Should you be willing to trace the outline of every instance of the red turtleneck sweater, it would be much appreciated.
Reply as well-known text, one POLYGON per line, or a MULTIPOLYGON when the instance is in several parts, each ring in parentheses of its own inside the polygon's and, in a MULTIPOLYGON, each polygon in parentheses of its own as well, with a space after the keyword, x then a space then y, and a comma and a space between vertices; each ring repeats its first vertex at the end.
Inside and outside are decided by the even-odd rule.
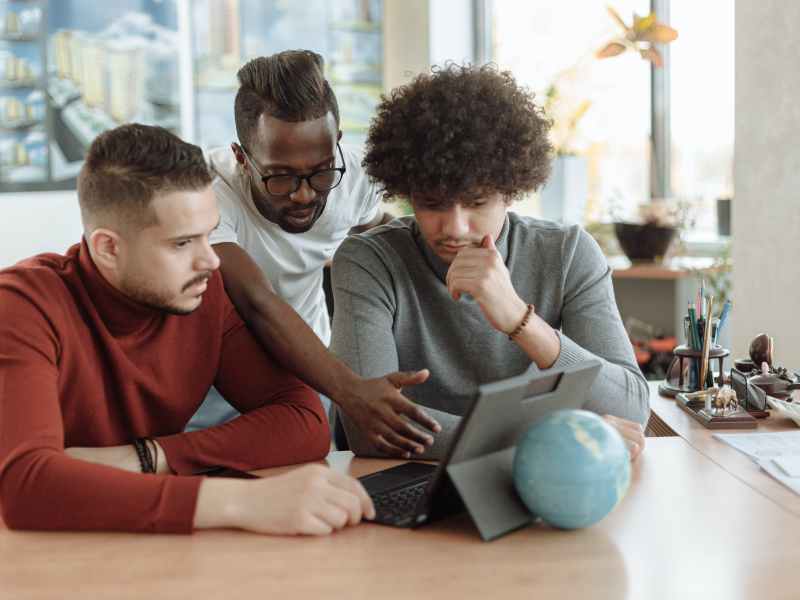
POLYGON ((136 304, 111 286, 95 267, 84 241, 63 255, 39 255, 0 272, 0 506, 5 523, 11 528, 191 532, 200 478, 180 476, 214 464, 245 470, 317 460, 329 451, 329 427, 316 392, 277 366, 246 328, 227 297, 218 271, 209 281, 200 307, 187 316, 172 315, 136 304), (128 444, 142 435, 157 438, 177 476, 144 475, 78 460, 65 455, 64 448, 75 446, 101 447, 128 444), (226 424, 203 431, 181 433, 212 384, 244 415, 226 424))

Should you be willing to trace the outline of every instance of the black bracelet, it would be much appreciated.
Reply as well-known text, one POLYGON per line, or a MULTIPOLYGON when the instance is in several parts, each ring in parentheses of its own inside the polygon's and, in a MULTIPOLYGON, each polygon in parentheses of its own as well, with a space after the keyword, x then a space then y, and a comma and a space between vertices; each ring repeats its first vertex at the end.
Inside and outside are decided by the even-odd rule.
POLYGON ((151 454, 146 442, 146 438, 136 438, 133 443, 139 460, 142 473, 154 473, 155 471, 151 454))
POLYGON ((152 449, 152 453, 153 458, 152 463, 153 471, 152 469, 153 474, 158 472, 158 447, 155 441, 151 438, 146 438, 146 441, 150 442, 152 449))

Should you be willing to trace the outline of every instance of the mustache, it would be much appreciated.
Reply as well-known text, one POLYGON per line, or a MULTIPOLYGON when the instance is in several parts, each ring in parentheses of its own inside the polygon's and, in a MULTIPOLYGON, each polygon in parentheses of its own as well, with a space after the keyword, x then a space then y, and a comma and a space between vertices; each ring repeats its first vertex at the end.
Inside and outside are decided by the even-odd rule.
POLYGON ((326 204, 322 201, 315 201, 311 203, 306 205, 301 208, 292 207, 288 208, 285 208, 281 211, 283 215, 290 215, 311 210, 316 213, 322 207, 326 204))
POLYGON ((212 275, 212 271, 208 271, 192 279, 188 282, 182 287, 181 292, 185 291, 194 285, 201 283, 210 279, 212 275))

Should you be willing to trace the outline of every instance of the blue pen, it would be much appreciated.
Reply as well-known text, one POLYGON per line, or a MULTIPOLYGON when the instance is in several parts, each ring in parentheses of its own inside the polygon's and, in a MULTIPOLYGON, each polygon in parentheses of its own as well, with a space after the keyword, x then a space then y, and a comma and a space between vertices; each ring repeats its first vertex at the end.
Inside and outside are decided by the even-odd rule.
POLYGON ((716 334, 715 339, 715 343, 717 342, 721 331, 727 319, 732 306, 731 300, 726 300, 722 309, 716 334))

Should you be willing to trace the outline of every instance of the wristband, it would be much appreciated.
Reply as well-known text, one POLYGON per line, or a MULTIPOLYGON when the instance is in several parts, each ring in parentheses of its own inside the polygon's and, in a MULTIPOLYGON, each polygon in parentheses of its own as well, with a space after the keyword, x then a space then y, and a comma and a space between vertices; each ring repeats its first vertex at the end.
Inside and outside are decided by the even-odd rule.
POLYGON ((527 309, 520 324, 510 333, 508 335, 508 339, 512 340, 524 329, 528 322, 533 311, 533 304, 527 304, 527 309))
POLYGON ((146 438, 136 438, 133 443, 135 449, 139 460, 142 473, 155 473, 155 470, 152 457, 149 449, 146 443, 146 438))

